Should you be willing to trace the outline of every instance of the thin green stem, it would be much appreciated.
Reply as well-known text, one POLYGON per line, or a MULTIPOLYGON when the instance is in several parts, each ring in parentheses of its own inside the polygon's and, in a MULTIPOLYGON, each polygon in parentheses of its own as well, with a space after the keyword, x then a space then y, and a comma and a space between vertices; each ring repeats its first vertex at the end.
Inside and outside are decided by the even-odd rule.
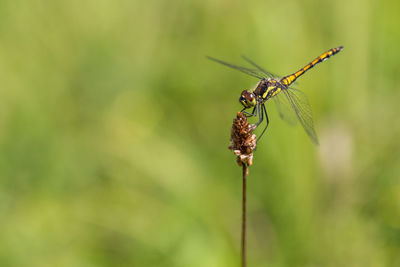
POLYGON ((242 228, 241 245, 242 267, 246 267, 246 183, 247 179, 248 169, 247 165, 243 163, 242 182, 243 180, 242 187, 242 228))

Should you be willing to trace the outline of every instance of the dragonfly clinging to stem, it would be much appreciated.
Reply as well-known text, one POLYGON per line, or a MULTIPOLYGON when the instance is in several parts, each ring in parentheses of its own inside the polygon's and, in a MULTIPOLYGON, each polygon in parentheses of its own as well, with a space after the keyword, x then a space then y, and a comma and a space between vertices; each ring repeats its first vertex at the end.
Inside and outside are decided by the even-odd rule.
POLYGON ((319 56, 299 70, 291 74, 278 79, 272 74, 264 69, 248 58, 243 55, 243 59, 253 66, 251 68, 243 67, 231 64, 215 58, 209 57, 209 59, 242 72, 253 77, 260 79, 257 85, 252 90, 243 90, 238 100, 243 106, 242 112, 249 116, 258 116, 260 120, 256 123, 257 127, 263 121, 265 115, 266 125, 258 139, 259 140, 269 125, 269 120, 265 104, 270 98, 274 99, 281 117, 289 122, 293 122, 293 117, 297 117, 307 134, 314 143, 318 145, 318 139, 314 128, 311 110, 308 100, 305 94, 291 86, 299 77, 319 63, 328 59, 342 50, 344 46, 340 46, 329 50, 319 56), (290 116, 289 109, 295 112, 290 116), (252 108, 251 112, 244 111, 252 108))

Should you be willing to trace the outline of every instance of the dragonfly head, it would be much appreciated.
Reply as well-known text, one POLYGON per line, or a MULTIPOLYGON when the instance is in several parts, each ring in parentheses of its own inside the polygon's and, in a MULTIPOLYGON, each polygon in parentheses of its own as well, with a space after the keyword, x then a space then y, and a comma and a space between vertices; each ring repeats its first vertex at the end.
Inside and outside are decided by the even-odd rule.
POLYGON ((254 94, 254 93, 249 90, 243 90, 239 99, 239 102, 246 108, 250 108, 256 105, 256 98, 254 94))

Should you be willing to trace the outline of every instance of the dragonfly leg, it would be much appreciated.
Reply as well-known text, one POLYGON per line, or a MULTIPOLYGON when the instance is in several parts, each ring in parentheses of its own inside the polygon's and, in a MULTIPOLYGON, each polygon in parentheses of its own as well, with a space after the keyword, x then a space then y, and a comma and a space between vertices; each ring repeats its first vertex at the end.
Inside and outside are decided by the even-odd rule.
POLYGON ((257 127, 263 120, 263 117, 264 113, 262 109, 262 106, 263 108, 264 104, 258 104, 257 107, 259 116, 259 120, 256 124, 257 127))
POLYGON ((244 111, 246 108, 244 108, 240 111, 246 115, 246 117, 250 117, 257 116, 257 111, 256 106, 255 106, 252 111, 251 113, 244 111))
POLYGON ((269 120, 267 112, 264 104, 263 103, 261 112, 264 113, 265 113, 266 119, 266 125, 261 134, 258 138, 257 143, 260 140, 267 128, 269 124, 269 120))

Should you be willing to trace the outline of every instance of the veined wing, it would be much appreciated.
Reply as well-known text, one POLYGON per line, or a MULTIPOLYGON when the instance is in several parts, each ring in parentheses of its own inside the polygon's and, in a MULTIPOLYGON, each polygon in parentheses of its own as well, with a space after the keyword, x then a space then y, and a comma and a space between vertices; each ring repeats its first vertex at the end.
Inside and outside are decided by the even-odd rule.
MULTIPOLYGON (((298 119, 296 113, 284 92, 281 92, 271 98, 275 101, 275 106, 279 114, 280 118, 289 124, 293 126, 297 124, 298 123, 298 119)), ((283 89, 281 90, 286 90, 284 89, 283 89)))
POLYGON ((298 119, 302 125, 304 129, 310 138, 314 143, 318 145, 318 139, 314 127, 312 116, 311 108, 308 101, 307 96, 302 92, 296 89, 292 88, 284 89, 280 92, 285 95, 290 105, 293 109, 298 119))
POLYGON ((267 71, 263 68, 250 59, 244 55, 242 55, 242 58, 250 64, 254 66, 254 67, 260 71, 265 75, 270 78, 272 78, 276 77, 275 75, 267 71))
POLYGON ((268 78, 267 74, 261 71, 245 67, 238 66, 230 63, 225 62, 221 60, 211 57, 207 56, 207 58, 221 64, 231 68, 234 69, 238 70, 246 74, 259 79, 268 78))

